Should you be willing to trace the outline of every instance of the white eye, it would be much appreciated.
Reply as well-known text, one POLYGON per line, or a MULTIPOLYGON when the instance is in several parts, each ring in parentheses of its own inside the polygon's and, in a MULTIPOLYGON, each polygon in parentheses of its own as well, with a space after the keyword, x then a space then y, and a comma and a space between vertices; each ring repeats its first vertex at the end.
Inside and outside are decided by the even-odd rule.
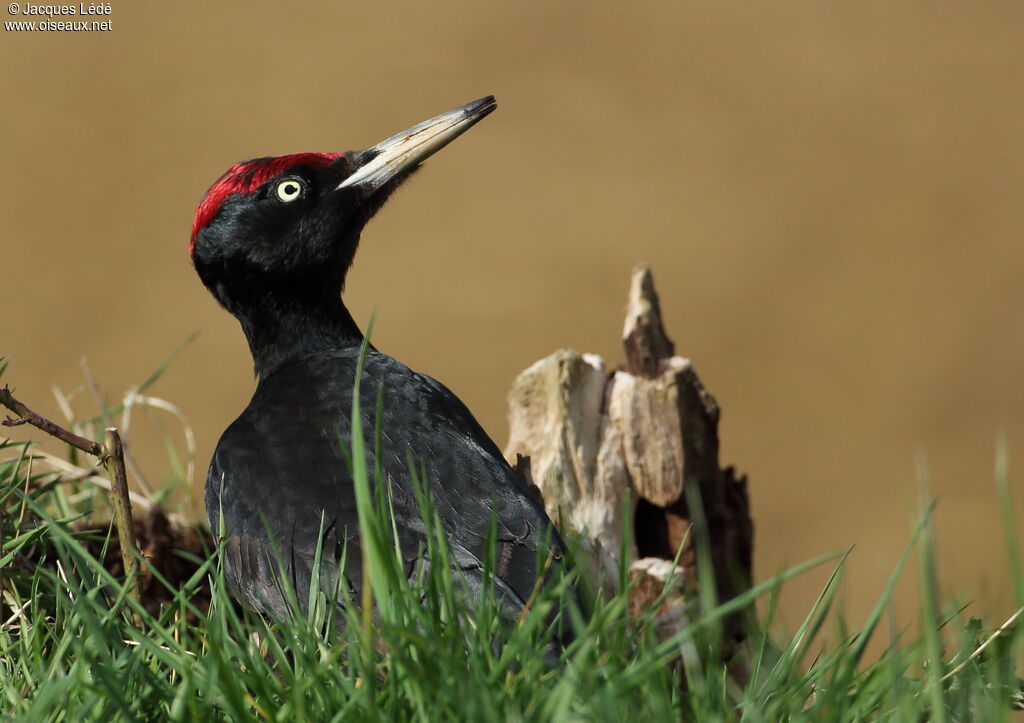
POLYGON ((276 188, 277 197, 283 202, 290 202, 296 200, 302 195, 303 189, 302 180, 291 178, 280 181, 276 188))

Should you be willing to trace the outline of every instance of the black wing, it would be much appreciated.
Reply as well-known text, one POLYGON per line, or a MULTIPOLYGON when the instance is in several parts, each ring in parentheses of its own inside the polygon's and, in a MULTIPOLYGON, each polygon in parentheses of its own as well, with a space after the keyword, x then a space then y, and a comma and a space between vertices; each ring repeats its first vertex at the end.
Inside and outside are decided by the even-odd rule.
MULTIPOLYGON (((278 570, 288 574, 304 609, 315 552, 323 528, 321 588, 332 593, 338 581, 334 571, 345 554, 343 587, 357 597, 362 576, 354 489, 345 454, 350 447, 351 417, 357 350, 340 350, 295 361, 261 381, 247 410, 227 429, 216 450, 207 482, 206 501, 212 527, 217 531, 223 514, 228 578, 239 597, 277 620, 288 613, 278 570)), ((462 402, 442 384, 372 350, 367 356, 360 396, 368 466, 373 469, 378 390, 383 387, 380 466, 391 487, 401 550, 410 575, 424 557, 425 534, 409 471, 410 458, 425 469, 434 505, 453 547, 453 564, 463 571, 461 578, 470 589, 480 586, 485 541, 493 517, 497 524, 497 588, 507 615, 517 614, 533 591, 538 579, 538 548, 556 563, 564 554, 563 545, 545 513, 462 402)))

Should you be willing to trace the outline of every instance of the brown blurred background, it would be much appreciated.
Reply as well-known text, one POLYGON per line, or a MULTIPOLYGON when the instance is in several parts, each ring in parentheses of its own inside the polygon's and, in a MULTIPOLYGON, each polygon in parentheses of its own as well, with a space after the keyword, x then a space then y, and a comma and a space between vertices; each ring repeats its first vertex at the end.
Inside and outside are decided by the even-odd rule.
MULTIPOLYGON (((377 346, 451 386, 501 444, 506 437, 505 394, 516 372, 559 347, 570 346, 616 360, 629 270, 639 260, 653 265, 671 334, 723 406, 723 458, 751 475, 758 577, 825 551, 857 543, 845 584, 847 612, 861 621, 909 537, 918 504, 915 458, 925 459, 936 495, 942 586, 981 614, 999 614, 1008 607, 1005 550, 993 477, 996 438, 1005 433, 1013 460, 1024 460, 1024 278, 1020 210, 1024 181, 1024 5, 1017 2, 909 3, 480 3, 147 4, 113 0, 110 33, 2 33, 3 294, 0 352, 13 358, 5 380, 39 411, 60 417, 49 386, 72 390, 83 381, 78 359, 85 356, 111 397, 136 383, 192 331, 202 333, 151 392, 181 406, 194 425, 199 445, 196 494, 218 434, 246 404, 254 382, 242 333, 199 284, 185 254, 194 207, 207 186, 233 161, 253 156, 366 147, 409 125, 486 93, 497 94, 500 110, 436 158, 367 228, 345 298, 362 324, 378 309, 377 346)), ((818 573, 788 585, 782 609, 793 628, 825 579, 818 573)), ((167 465, 156 434, 145 433, 136 442, 146 468, 157 482, 167 465)), ((914 618, 915 569, 899 598, 902 618, 914 618)), ((83 393, 74 400, 82 414, 94 409, 83 393)))

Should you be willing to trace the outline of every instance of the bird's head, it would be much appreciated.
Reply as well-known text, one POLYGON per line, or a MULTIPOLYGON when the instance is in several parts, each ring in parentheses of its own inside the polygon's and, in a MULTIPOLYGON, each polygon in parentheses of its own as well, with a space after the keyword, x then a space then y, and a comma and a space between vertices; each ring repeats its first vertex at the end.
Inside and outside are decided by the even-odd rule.
POLYGON ((364 151, 340 153, 306 153, 249 160, 235 164, 208 190, 197 209, 191 237, 190 256, 202 281, 228 310, 240 318, 254 305, 258 305, 270 296, 314 301, 332 298, 336 301, 355 253, 361 230, 394 191, 427 158, 497 108, 494 98, 490 95, 419 124, 364 151))

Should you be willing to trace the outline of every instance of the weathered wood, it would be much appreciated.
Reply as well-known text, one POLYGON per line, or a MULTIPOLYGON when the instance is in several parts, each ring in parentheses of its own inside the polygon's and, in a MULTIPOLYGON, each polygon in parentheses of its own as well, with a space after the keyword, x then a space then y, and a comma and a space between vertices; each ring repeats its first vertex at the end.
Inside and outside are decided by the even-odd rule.
MULTIPOLYGON (((720 467, 717 430, 720 413, 716 400, 702 384, 690 361, 674 354, 674 345, 665 332, 651 270, 641 266, 633 271, 623 337, 627 368, 609 374, 601 357, 563 349, 537 362, 518 376, 509 395, 510 440, 504 454, 512 461, 520 454, 531 459, 532 480, 540 490, 547 510, 565 534, 580 536, 591 580, 609 590, 615 589, 621 550, 629 550, 631 575, 641 575, 643 586, 663 584, 673 559, 680 553, 677 583, 682 586, 669 597, 679 603, 694 591, 698 579, 696 546, 698 539, 708 541, 716 598, 724 602, 750 586, 753 533, 745 478, 720 467), (633 518, 633 538, 623 545, 623 514, 633 518), (690 510, 688 500, 700 500, 702 515, 690 510)), ((730 637, 741 635, 740 618, 735 617, 725 632, 730 637)))
POLYGON ((518 376, 510 393, 510 439, 504 453, 511 461, 523 456, 529 456, 532 481, 540 490, 547 512, 563 531, 580 536, 584 551, 584 562, 597 582, 604 575, 608 585, 615 578, 622 544, 623 512, 628 481, 619 449, 621 445, 617 430, 602 414, 607 377, 602 360, 597 356, 562 350, 532 365, 518 376))
POLYGON ((653 378, 660 373, 660 362, 675 356, 675 346, 665 332, 662 321, 659 298, 654 287, 653 278, 649 268, 641 265, 634 269, 632 277, 623 336, 623 340, 627 361, 627 370, 634 375, 653 378))
POLYGON ((618 372, 611 378, 607 414, 608 419, 618 430, 621 438, 624 461, 635 489, 641 497, 661 507, 666 507, 679 498, 682 492, 684 479, 684 460, 680 416, 674 413, 679 405, 679 375, 690 363, 677 357, 670 361, 673 367, 654 379, 635 376, 627 372, 618 372))

